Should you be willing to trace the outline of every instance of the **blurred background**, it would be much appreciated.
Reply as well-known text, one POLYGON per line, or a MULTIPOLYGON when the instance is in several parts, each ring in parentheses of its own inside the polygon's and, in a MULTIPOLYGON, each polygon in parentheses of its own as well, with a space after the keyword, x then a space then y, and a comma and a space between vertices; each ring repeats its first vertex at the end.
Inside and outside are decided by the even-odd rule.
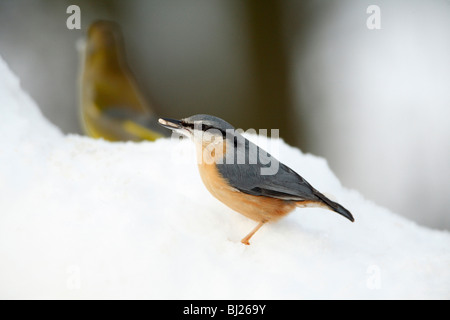
POLYGON ((350 0, 331 1, 321 0, 275 0, 257 1, 235 0, 134 0, 126 1, 0 0, 0 55, 20 78, 22 85, 38 104, 47 118, 64 132, 82 134, 78 110, 79 98, 80 56, 76 48, 77 41, 85 36, 89 25, 98 18, 116 21, 122 28, 128 62, 146 99, 160 115, 177 118, 199 113, 209 113, 224 118, 239 128, 279 128, 281 137, 290 144, 299 147, 302 151, 325 157, 345 187, 358 190, 367 198, 423 225, 450 230, 450 4, 449 0, 418 1, 414 0, 380 1, 350 0), (81 10, 81 30, 69 30, 66 26, 67 6, 77 4, 81 10), (366 24, 374 12, 366 12, 370 4, 380 7, 379 29, 372 29, 366 24))

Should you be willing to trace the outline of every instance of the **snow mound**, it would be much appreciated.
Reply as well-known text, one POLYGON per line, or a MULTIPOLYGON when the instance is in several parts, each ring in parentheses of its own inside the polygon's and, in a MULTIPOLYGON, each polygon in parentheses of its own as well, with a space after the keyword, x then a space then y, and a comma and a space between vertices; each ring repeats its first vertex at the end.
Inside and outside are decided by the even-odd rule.
MULTIPOLYGON (((366 200, 359 193, 344 188, 330 170, 325 160, 302 152, 279 141, 279 159, 297 171, 319 190, 331 194, 354 214, 356 221, 352 223, 335 213, 320 209, 298 209, 283 220, 263 227, 253 238, 250 246, 243 246, 239 240, 254 227, 256 223, 232 211, 212 197, 202 184, 194 160, 194 148, 189 141, 176 142, 169 139, 139 143, 112 143, 73 135, 65 136, 42 116, 36 104, 22 91, 18 80, 0 58, 0 298, 77 298, 216 299, 331 299, 335 298, 392 299, 450 298, 450 237, 448 233, 424 228, 366 200)), ((387 181, 377 181, 381 187, 387 181)))

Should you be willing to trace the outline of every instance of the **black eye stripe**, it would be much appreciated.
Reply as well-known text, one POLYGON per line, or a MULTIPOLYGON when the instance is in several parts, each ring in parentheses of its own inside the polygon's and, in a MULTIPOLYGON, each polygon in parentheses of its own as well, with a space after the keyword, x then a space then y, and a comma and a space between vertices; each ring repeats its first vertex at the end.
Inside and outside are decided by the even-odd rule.
POLYGON ((184 121, 181 121, 182 126, 187 127, 193 129, 194 129, 194 124, 189 123, 184 121))
POLYGON ((219 130, 213 127, 208 125, 202 124, 201 127, 202 131, 206 131, 210 129, 214 129, 219 130))

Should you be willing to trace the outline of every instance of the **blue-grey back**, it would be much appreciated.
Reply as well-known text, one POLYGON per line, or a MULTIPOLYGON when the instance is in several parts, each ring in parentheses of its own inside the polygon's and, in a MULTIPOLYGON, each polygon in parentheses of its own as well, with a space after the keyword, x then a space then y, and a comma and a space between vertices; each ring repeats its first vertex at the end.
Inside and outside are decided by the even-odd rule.
POLYGON ((231 186, 245 193, 258 196, 267 196, 285 200, 299 201, 306 200, 318 200, 313 188, 310 184, 294 171, 282 163, 270 154, 236 132, 232 135, 227 135, 227 152, 222 163, 217 164, 218 172, 229 182, 231 186))

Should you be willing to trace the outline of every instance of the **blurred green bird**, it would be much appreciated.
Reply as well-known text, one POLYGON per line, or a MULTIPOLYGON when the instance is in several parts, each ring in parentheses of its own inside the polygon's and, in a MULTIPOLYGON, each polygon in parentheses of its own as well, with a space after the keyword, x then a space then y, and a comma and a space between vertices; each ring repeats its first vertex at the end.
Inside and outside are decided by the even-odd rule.
POLYGON ((83 54, 84 58, 83 69, 81 76, 81 119, 84 130, 87 135, 94 138, 103 138, 110 141, 137 141, 148 140, 153 141, 159 138, 170 135, 168 130, 161 130, 157 122, 158 118, 144 99, 128 66, 126 60, 124 44, 120 28, 116 23, 107 21, 96 21, 89 28, 83 54))

